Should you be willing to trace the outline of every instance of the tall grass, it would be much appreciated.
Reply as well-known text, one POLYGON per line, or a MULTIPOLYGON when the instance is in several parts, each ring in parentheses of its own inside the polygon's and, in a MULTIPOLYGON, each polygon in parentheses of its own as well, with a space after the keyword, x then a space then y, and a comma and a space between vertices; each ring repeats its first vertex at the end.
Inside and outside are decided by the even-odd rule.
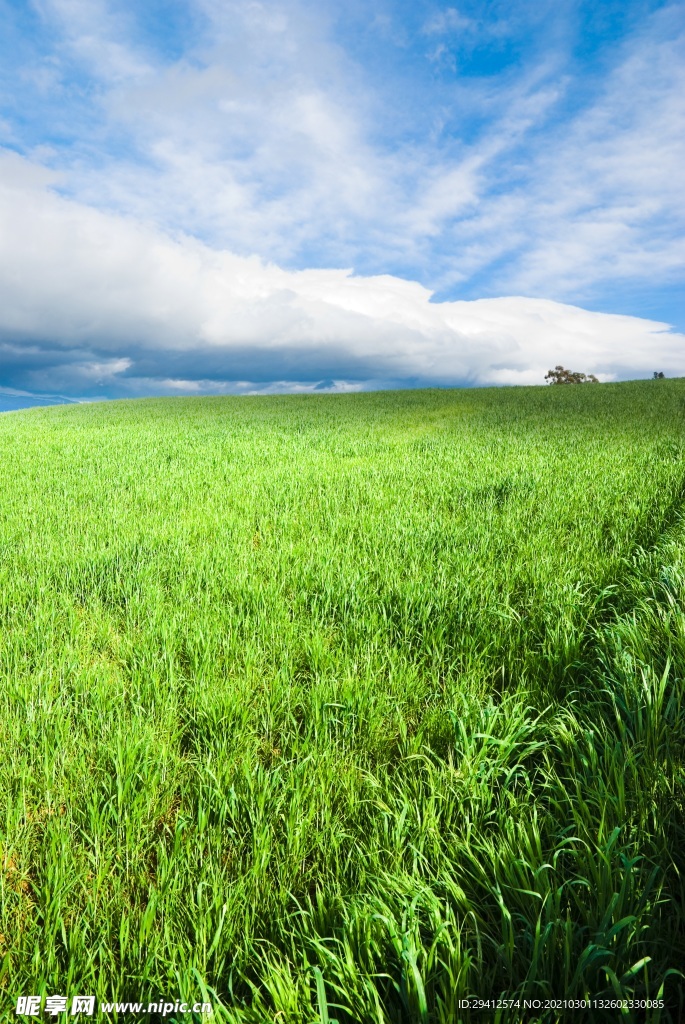
MULTIPOLYGON (((684 807, 685 531, 681 518, 685 486, 685 384, 666 381, 590 388, 522 389, 260 399, 163 400, 29 411, 0 419, 0 999, 13 1017, 12 999, 23 992, 93 992, 100 999, 210 998, 225 1021, 446 1021, 486 1019, 459 1006, 464 998, 664 999, 664 1011, 626 1008, 625 1020, 676 1020, 685 1012, 683 892, 684 807)), ((616 1009, 574 1010, 573 1020, 616 1020, 616 1009)), ((498 1019, 532 1019, 513 1007, 498 1019)))

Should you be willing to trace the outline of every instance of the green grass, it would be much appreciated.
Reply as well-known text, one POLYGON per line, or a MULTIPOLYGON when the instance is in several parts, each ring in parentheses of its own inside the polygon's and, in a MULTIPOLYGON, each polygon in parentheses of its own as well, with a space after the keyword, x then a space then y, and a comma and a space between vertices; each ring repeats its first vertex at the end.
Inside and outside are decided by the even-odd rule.
MULTIPOLYGON (((12 413, 0 420, 0 1019, 13 1019, 17 994, 92 993, 102 1000, 212 999, 216 1018, 229 1022, 452 1022, 495 1018, 458 1007, 466 997, 525 999, 664 999, 665 1010, 627 1009, 621 1020, 677 1020, 685 1011, 685 707, 685 380, 612 385, 267 398, 150 400, 12 413)), ((512 1009, 497 1020, 564 1020, 564 1013, 512 1009)), ((620 1010, 574 1010, 572 1020, 617 1020, 620 1010)))

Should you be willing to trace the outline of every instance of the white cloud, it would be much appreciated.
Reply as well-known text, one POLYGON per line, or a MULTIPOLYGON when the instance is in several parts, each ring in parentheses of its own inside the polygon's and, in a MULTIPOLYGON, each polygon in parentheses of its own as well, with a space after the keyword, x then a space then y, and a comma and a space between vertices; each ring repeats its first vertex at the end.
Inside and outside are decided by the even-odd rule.
MULTIPOLYGON (((406 111, 380 89, 336 40, 331 9, 294 0, 194 0, 189 6, 206 27, 192 36, 183 57, 166 61, 135 41, 135 10, 103 0, 38 0, 45 17, 62 32, 59 54, 31 71, 37 81, 71 61, 79 64, 92 81, 89 132, 82 124, 79 141, 50 158, 65 173, 60 187, 82 202, 202 238, 211 245, 293 266, 339 264, 409 273, 442 290, 480 278, 490 294, 506 290, 566 299, 597 297, 607 282, 674 282, 685 264, 685 203, 680 182, 685 156, 683 32, 677 5, 646 16, 638 33, 619 44, 589 95, 556 50, 512 74, 455 78, 441 105, 406 111), (478 124, 465 141, 459 134, 470 116, 478 124)), ((439 49, 451 34, 471 32, 475 25, 454 6, 428 18, 423 28, 439 49)), ((502 26, 488 19, 474 28, 490 35, 502 26)))
POLYGON ((399 200, 391 197, 390 183, 407 177, 401 161, 380 151, 369 141, 368 102, 358 70, 327 36, 320 18, 292 3, 287 15, 275 4, 197 2, 197 6, 210 21, 211 32, 182 58, 172 63, 145 63, 138 48, 127 42, 124 21, 105 17, 97 36, 81 0, 42 0, 55 17, 59 13, 70 48, 88 68, 97 63, 97 137, 108 133, 115 145, 101 144, 97 160, 77 146, 68 170, 68 192, 90 204, 131 214, 170 229, 182 230, 243 253, 256 252, 283 260, 294 260, 304 248, 333 239, 338 247, 345 235, 358 241, 362 225, 376 219, 382 201, 396 209, 399 200), (109 53, 130 55, 116 62, 109 53))
MULTIPOLYGON (((490 165, 482 183, 482 193, 490 196, 473 217, 454 228, 455 242, 477 239, 480 265, 508 254, 509 262, 496 281, 501 288, 561 296, 598 294, 610 281, 648 283, 657 287, 680 279, 685 263, 685 192, 680 185, 685 159, 685 38, 681 15, 673 6, 657 13, 644 25, 644 33, 622 44, 613 69, 598 85, 591 102, 583 104, 576 114, 548 127, 529 142, 525 153, 514 155, 513 166, 518 168, 520 183, 497 194, 491 187, 502 173, 498 161, 490 165)), ((575 82, 565 82, 566 97, 572 98, 575 82)))
POLYGON ((110 82, 123 81, 149 73, 151 69, 148 61, 130 45, 129 20, 120 13, 114 14, 110 3, 105 0, 34 0, 34 4, 44 17, 60 28, 63 44, 73 56, 82 61, 96 78, 110 82))
POLYGON ((116 394, 227 388, 227 382, 245 382, 245 387, 310 387, 323 377, 332 379, 335 387, 372 380, 459 383, 541 383, 546 370, 557 363, 604 375, 643 376, 655 369, 684 374, 683 336, 669 333, 667 325, 639 319, 595 313, 550 301, 521 298, 435 303, 422 285, 390 276, 361 277, 344 270, 288 271, 255 257, 247 258, 110 213, 58 196, 49 187, 45 170, 7 152, 0 159, 0 356, 9 386, 88 396, 99 387, 116 394))
POLYGON ((437 13, 428 20, 423 27, 423 33, 430 35, 443 35, 449 33, 469 31, 476 27, 476 23, 470 18, 463 15, 455 8, 451 7, 437 13))
MULTIPOLYGON (((65 191, 87 203, 153 221, 167 229, 182 230, 244 254, 252 253, 302 266, 302 254, 316 252, 322 262, 416 265, 418 270, 444 267, 445 257, 436 253, 450 224, 482 207, 488 184, 486 169, 522 138, 557 96, 536 71, 488 100, 500 111, 495 123, 477 145, 445 144, 441 129, 434 138, 417 138, 414 113, 399 114, 394 97, 382 97, 369 88, 366 72, 337 45, 326 13, 293 3, 196 0, 196 7, 208 19, 212 30, 177 62, 157 63, 130 40, 129 21, 122 15, 114 16, 105 0, 41 0, 45 15, 61 26, 66 49, 99 83, 93 95, 93 139, 84 138, 74 151, 57 156, 66 172, 65 191), (406 116, 409 130, 402 140, 393 138, 394 124, 406 116)), ((435 111, 421 111, 420 137, 436 116, 435 111)), ((452 28, 458 23, 455 8, 440 15, 452 28)), ((466 106, 478 99, 471 90, 456 100, 466 106)), ((453 268, 460 254, 451 252, 448 262, 453 268)))

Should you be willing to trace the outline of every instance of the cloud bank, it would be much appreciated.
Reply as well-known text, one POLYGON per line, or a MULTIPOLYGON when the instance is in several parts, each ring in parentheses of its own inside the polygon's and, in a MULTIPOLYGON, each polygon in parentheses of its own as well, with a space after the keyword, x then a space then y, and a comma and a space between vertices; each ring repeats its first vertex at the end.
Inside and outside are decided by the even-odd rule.
POLYGON ((606 379, 685 373, 684 337, 667 326, 685 327, 682 283, 685 266, 685 25, 681 0, 635 0, 606 6, 559 0, 395 4, 381 0, 182 0, 38 0, 12 5, 0 1, 0 390, 1 404, 132 395, 466 384, 541 383, 548 368, 559 362, 606 379))
POLYGON ((287 270, 256 256, 246 257, 123 214, 99 210, 54 191, 60 180, 40 165, 7 151, 0 153, 0 383, 7 389, 77 398, 118 397, 165 393, 200 393, 311 389, 324 384, 339 389, 381 386, 542 383, 545 371, 558 362, 609 379, 650 375, 655 368, 668 374, 682 374, 685 336, 670 331, 667 324, 634 317, 597 313, 545 299, 515 297, 436 303, 426 286, 389 275, 356 276, 349 270, 287 270))

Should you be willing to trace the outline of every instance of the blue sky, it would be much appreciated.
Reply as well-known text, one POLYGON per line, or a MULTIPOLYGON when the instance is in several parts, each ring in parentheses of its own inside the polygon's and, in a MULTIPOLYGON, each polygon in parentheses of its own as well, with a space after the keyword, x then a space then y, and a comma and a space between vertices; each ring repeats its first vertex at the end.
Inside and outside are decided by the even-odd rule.
POLYGON ((432 3, 378 0, 258 2, 254 0, 32 0, 0 0, 0 389, 7 403, 161 393, 312 389, 325 380, 338 389, 415 384, 534 383, 558 360, 612 379, 648 374, 649 367, 685 375, 683 273, 685 258, 685 4, 649 2, 432 3))

